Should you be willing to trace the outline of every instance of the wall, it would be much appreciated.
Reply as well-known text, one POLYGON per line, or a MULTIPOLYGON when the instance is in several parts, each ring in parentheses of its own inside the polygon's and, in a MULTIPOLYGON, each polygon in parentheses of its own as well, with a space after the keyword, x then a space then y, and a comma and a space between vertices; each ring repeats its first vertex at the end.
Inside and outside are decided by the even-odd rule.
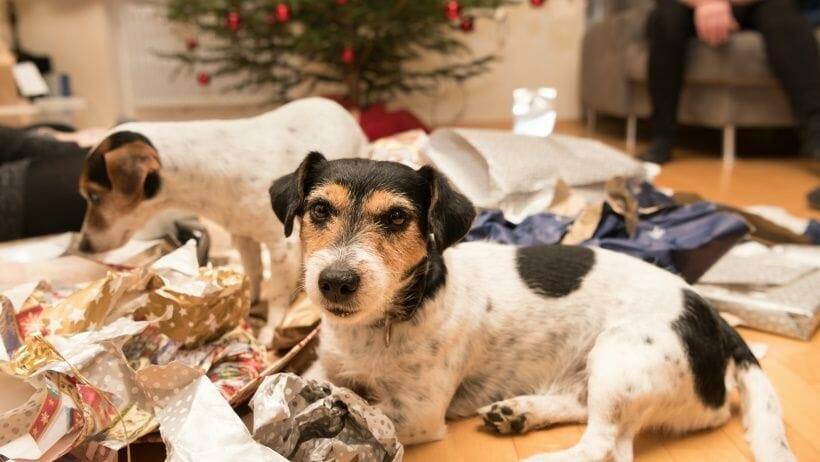
POLYGON ((479 20, 469 42, 478 54, 485 52, 498 54, 503 59, 495 64, 492 72, 468 82, 461 89, 456 85, 448 85, 439 96, 414 96, 404 99, 422 118, 438 125, 462 123, 482 124, 509 120, 513 88, 550 86, 558 89, 558 117, 564 119, 578 119, 580 114, 578 88, 581 39, 584 27, 584 2, 580 0, 550 0, 541 8, 534 8, 525 0, 523 5, 508 8, 509 17, 506 28, 498 28, 492 20, 479 20), (499 48, 500 40, 506 42, 499 48))
POLYGON ((87 108, 78 116, 78 125, 83 126, 106 126, 114 123, 119 115, 119 86, 112 45, 108 7, 106 0, 16 0, 22 46, 34 53, 43 53, 51 56, 54 69, 58 73, 68 73, 71 77, 74 94, 86 98, 87 108))

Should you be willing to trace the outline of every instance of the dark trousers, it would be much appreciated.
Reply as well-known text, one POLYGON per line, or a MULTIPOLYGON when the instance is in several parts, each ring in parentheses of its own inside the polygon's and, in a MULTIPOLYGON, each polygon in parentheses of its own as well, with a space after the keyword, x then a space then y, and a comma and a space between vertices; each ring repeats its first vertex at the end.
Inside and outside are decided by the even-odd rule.
MULTIPOLYGON (((810 26, 800 13, 796 0, 760 0, 754 3, 733 7, 733 14, 741 28, 757 30, 762 33, 770 67, 787 93, 796 116, 802 127, 809 130, 820 130, 820 67, 817 44, 810 26)), ((674 138, 676 132, 678 108, 687 57, 688 42, 696 35, 692 9, 676 0, 658 0, 648 20, 647 29, 649 40, 649 64, 648 69, 649 87, 653 108, 652 118, 657 138, 674 138)))

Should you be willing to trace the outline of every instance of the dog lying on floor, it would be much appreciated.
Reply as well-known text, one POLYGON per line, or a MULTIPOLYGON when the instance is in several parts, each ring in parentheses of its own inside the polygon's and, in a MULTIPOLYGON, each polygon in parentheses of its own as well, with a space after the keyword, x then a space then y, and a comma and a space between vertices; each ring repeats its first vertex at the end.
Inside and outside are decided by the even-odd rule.
POLYGON ((487 243, 466 243, 453 246, 468 231, 475 214, 472 204, 430 166, 417 171, 400 164, 359 159, 327 161, 321 154, 311 153, 295 172, 276 181, 270 191, 273 209, 289 233, 298 218, 303 252, 303 286, 311 300, 324 308, 318 365, 308 375, 349 387, 376 404, 396 425, 400 440, 408 445, 442 438, 446 431, 445 418, 460 418, 479 413, 490 429, 503 433, 520 433, 562 422, 587 422, 586 430, 578 444, 563 451, 535 456, 534 461, 628 461, 633 459, 633 439, 640 430, 652 427, 681 432, 722 426, 730 417, 725 378, 738 381, 747 437, 757 461, 794 461, 785 436, 779 402, 774 389, 741 337, 679 277, 632 257, 604 250, 565 246, 514 247, 487 243))
POLYGON ((282 226, 272 216, 267 192, 274 180, 296 168, 306 153, 313 149, 327 149, 343 157, 360 157, 368 146, 363 133, 349 112, 333 101, 320 98, 308 98, 287 104, 276 110, 248 119, 183 122, 129 123, 115 128, 88 156, 80 180, 80 190, 88 203, 79 249, 89 252, 100 252, 121 246, 157 212, 170 208, 186 210, 204 216, 222 226, 231 234, 250 282, 252 300, 259 300, 263 272, 260 243, 268 247, 272 276, 269 285, 269 323, 261 332, 259 338, 264 343, 271 342, 276 311, 285 308, 296 287, 298 263, 294 262, 284 238, 282 226))

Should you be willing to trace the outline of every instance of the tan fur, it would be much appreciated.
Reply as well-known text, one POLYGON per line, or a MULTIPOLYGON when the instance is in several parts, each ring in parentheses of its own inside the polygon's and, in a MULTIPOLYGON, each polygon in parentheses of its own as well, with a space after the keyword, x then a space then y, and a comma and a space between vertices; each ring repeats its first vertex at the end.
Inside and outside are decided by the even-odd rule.
POLYGON ((311 221, 310 213, 306 213, 300 232, 300 237, 303 243, 303 255, 310 255, 316 251, 329 247, 335 243, 341 233, 351 205, 350 192, 347 188, 335 183, 318 187, 312 191, 307 201, 309 204, 318 199, 323 199, 330 203, 337 212, 335 216, 331 217, 330 221, 320 228, 311 221))
POLYGON ((139 141, 126 144, 114 150, 106 151, 110 144, 109 140, 105 139, 96 150, 104 157, 107 174, 111 182, 111 188, 98 183, 89 177, 88 164, 80 176, 80 191, 87 198, 94 193, 101 197, 99 204, 94 204, 89 201, 85 219, 85 223, 90 229, 101 230, 106 228, 120 217, 129 213, 144 199, 142 186, 148 173, 161 169, 158 155, 154 149, 145 143, 139 141))
MULTIPOLYGON (((363 212, 361 218, 355 224, 355 240, 378 255, 388 270, 395 286, 401 283, 407 272, 417 265, 426 254, 426 244, 418 223, 418 218, 413 212, 413 205, 406 197, 384 190, 376 190, 366 196, 361 207, 363 212), (406 227, 399 233, 388 233, 376 223, 380 216, 397 207, 410 211, 406 227)), ((350 227, 352 204, 349 190, 344 186, 335 183, 322 186, 312 191, 308 199, 308 204, 320 198, 328 201, 336 209, 336 214, 326 223, 318 227, 312 222, 309 211, 305 214, 301 232, 304 253, 307 257, 317 251, 328 248, 338 243, 346 227, 350 227)))

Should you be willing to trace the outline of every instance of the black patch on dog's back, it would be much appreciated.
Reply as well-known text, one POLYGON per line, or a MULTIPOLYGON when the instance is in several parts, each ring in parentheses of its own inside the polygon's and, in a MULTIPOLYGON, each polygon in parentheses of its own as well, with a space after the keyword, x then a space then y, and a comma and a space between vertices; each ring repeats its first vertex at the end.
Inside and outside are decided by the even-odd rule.
POLYGON ((672 328, 681 338, 693 373, 695 390, 704 405, 717 409, 724 404, 726 396, 725 379, 726 369, 729 359, 734 359, 737 367, 760 366, 746 344, 733 328, 726 323, 702 297, 690 289, 683 289, 684 311, 679 318, 672 323, 672 328))
POLYGON ((557 298, 566 296, 579 288, 584 278, 594 265, 595 261, 595 253, 587 247, 559 245, 540 245, 538 246, 521 247, 517 249, 516 259, 517 269, 522 279, 531 290, 543 296, 557 298))

